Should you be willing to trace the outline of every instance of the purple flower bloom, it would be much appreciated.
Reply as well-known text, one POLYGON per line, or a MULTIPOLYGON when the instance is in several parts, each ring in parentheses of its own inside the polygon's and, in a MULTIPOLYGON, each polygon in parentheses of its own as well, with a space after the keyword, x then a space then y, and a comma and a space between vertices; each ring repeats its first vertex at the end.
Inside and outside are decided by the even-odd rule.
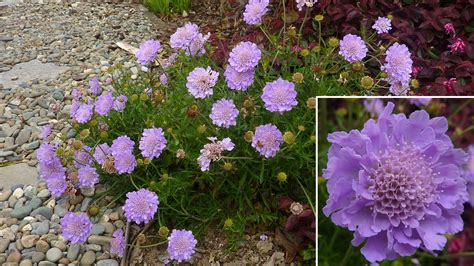
POLYGON ((232 66, 228 65, 225 70, 224 74, 227 84, 230 89, 235 90, 246 91, 248 87, 249 87, 253 84, 254 80, 254 69, 251 69, 246 71, 240 72, 236 71, 232 66))
POLYGON ((209 67, 205 69, 201 67, 198 67, 191 71, 187 77, 187 81, 186 86, 191 95, 196 98, 205 98, 213 94, 213 87, 216 85, 219 74, 218 72, 214 71, 209 67))
POLYGON ((230 53, 229 58, 229 63, 235 70, 239 72, 243 72, 251 70, 258 65, 258 63, 261 58, 261 52, 257 45, 251 42, 241 42, 234 47, 230 53))
POLYGON ((78 100, 82 97, 83 94, 82 93, 79 89, 75 88, 74 87, 71 93, 71 94, 73 97, 73 99, 78 100))
POLYGON ((74 119, 77 112, 81 105, 81 102, 77 99, 74 98, 72 101, 70 111, 70 117, 74 119))
POLYGON ((106 143, 105 143, 98 145, 95 149, 95 151, 93 155, 94 159, 100 164, 103 165, 106 160, 108 155, 110 155, 111 151, 111 150, 108 144, 106 143))
POLYGON ((378 18, 375 22, 372 27, 372 29, 376 30, 378 34, 387 33, 392 29, 391 24, 391 20, 386 17, 378 17, 378 18))
POLYGON ((86 123, 90 120, 91 120, 93 113, 93 104, 88 104, 82 103, 74 114, 74 118, 78 123, 82 124, 86 123))
POLYGON ((133 152, 134 144, 135 144, 133 140, 131 140, 128 136, 124 135, 120 136, 113 141, 112 144, 111 149, 111 153, 114 157, 119 154, 124 153, 131 153, 133 152))
POLYGON ((268 238, 268 236, 264 234, 261 234, 259 238, 260 238, 261 241, 266 241, 268 238))
POLYGON ((199 32, 199 27, 195 24, 187 22, 183 27, 178 28, 176 32, 170 36, 170 46, 175 49, 180 49, 185 51, 186 55, 191 55, 193 56, 197 54, 201 55, 205 53, 204 45, 210 36, 210 33, 204 35, 199 32))
POLYGON ((95 103, 95 110, 99 115, 104 116, 108 114, 112 108, 114 104, 114 97, 112 96, 112 92, 108 91, 110 92, 105 92, 105 93, 98 97, 95 103))
POLYGON ((256 128, 254 136, 252 140, 252 146, 262 155, 267 158, 274 157, 279 150, 280 146, 283 142, 283 138, 282 134, 276 126, 272 124, 264 124, 266 125, 261 125, 256 128))
POLYGON ((90 153, 92 149, 88 146, 84 145, 81 149, 76 151, 75 154, 75 165, 78 169, 79 168, 86 165, 91 166, 95 165, 94 164, 93 156, 90 153))
POLYGON ((40 130, 39 138, 43 139, 44 140, 48 138, 52 132, 52 129, 50 125, 48 124, 49 125, 45 125, 41 127, 41 132, 40 130))
POLYGON ((55 148, 50 144, 46 143, 42 143, 37 151, 37 152, 36 156, 39 162, 43 163, 47 163, 52 162, 57 158, 55 148))
POLYGON ((365 244, 361 251, 368 261, 373 262, 414 254, 417 248, 431 251, 442 250, 446 242, 445 234, 455 234, 463 229, 463 221, 461 217, 463 210, 463 204, 467 199, 466 185, 461 176, 461 168, 467 159, 466 153, 459 149, 455 149, 447 133, 448 125, 446 117, 436 117, 431 119, 425 110, 414 111, 408 118, 403 114, 392 114, 394 104, 389 102, 376 122, 373 118, 366 122, 362 130, 352 130, 348 132, 336 132, 329 135, 328 139, 332 144, 329 150, 327 167, 322 173, 327 182, 329 197, 323 210, 324 214, 331 217, 333 222, 354 232, 353 245, 365 244))
POLYGON ((410 103, 419 107, 422 106, 426 105, 433 99, 431 98, 412 98, 411 100, 410 98, 410 103))
POLYGON ((101 94, 102 91, 100 85, 99 81, 97 77, 93 77, 89 82, 89 92, 96 96, 101 94))
POLYGON ((279 78, 279 79, 272 82, 268 82, 263 89, 263 93, 261 97, 265 104, 266 109, 271 112, 278 112, 282 113, 286 111, 290 111, 293 107, 297 105, 296 98, 297 94, 294 83, 279 78))
POLYGON ((245 6, 245 10, 243 14, 243 18, 246 23, 252 25, 256 25, 260 24, 263 16, 268 12, 268 8, 269 0, 249 0, 248 4, 245 6))
POLYGON ((55 172, 46 179, 45 180, 47 184, 48 188, 51 193, 52 196, 56 198, 61 197, 64 192, 66 191, 67 187, 66 177, 65 177, 64 173, 59 172, 55 172))
POLYGON ((225 138, 221 141, 215 141, 218 139, 214 137, 210 137, 211 143, 205 144, 203 148, 200 151, 200 155, 197 160, 201 168, 201 171, 209 171, 210 162, 220 160, 222 155, 223 151, 232 151, 235 146, 233 142, 232 142, 230 138, 225 138))
POLYGON ((171 67, 175 62, 178 54, 177 53, 173 53, 167 58, 162 60, 161 64, 164 69, 167 69, 171 67))
POLYGON ((124 235, 124 233, 122 229, 118 229, 113 232, 113 237, 114 237, 110 242, 110 251, 111 255, 114 255, 119 257, 123 257, 126 246, 124 235))
POLYGON ((137 164, 136 160, 132 153, 123 152, 115 155, 113 155, 114 159, 114 165, 117 170, 118 174, 128 173, 132 173, 135 168, 137 164))
POLYGON ((382 112, 384 108, 384 104, 382 100, 380 99, 368 99, 363 101, 366 111, 370 113, 372 117, 379 117, 382 112))
POLYGON ((161 47, 161 45, 159 41, 155 40, 151 39, 153 40, 148 40, 141 44, 138 51, 137 51, 135 55, 137 59, 138 62, 143 65, 147 65, 146 64, 154 61, 156 56, 159 51, 161 47))
POLYGON ((113 109, 119 112, 121 112, 125 109, 128 99, 125 95, 121 95, 117 97, 116 98, 113 105, 113 109))
POLYGON ((50 179, 54 177, 63 176, 65 176, 66 169, 63 166, 59 158, 55 157, 54 160, 46 162, 40 162, 39 165, 39 175, 42 179, 46 180, 50 179))
POLYGON ((166 147, 167 141, 164 135, 162 128, 147 128, 149 129, 144 129, 142 137, 139 143, 139 147, 143 156, 150 159, 157 158, 159 157, 165 147, 166 147))
POLYGON ((79 185, 83 187, 92 187, 99 182, 99 176, 97 173, 95 168, 90 166, 83 166, 78 169, 78 173, 79 185))
POLYGON ((339 54, 342 55, 345 59, 351 63, 359 61, 366 57, 368 50, 364 42, 359 36, 351 34, 346 34, 348 35, 345 35, 340 43, 340 49, 339 54))
POLYGON ((402 44, 395 43, 389 47, 386 53, 385 63, 381 69, 387 73, 387 80, 391 85, 390 92, 395 95, 406 95, 409 89, 409 82, 411 77, 412 67, 412 62, 411 55, 406 45, 402 44))
POLYGON ((168 83, 168 78, 166 74, 164 73, 160 75, 159 79, 161 84, 166 86, 168 83))
POLYGON ((234 103, 233 100, 227 100, 223 98, 213 104, 211 113, 209 117, 212 119, 213 124, 221 127, 228 128, 237 124, 236 119, 239 113, 239 112, 234 103))
POLYGON ((197 246, 197 242, 191 230, 179 230, 173 229, 168 239, 168 246, 167 251, 169 255, 172 260, 176 260, 179 262, 190 260, 192 256, 195 252, 196 244, 197 246))
POLYGON ((123 208, 125 216, 129 222, 134 222, 138 224, 143 223, 147 223, 152 220, 158 208, 159 202, 158 197, 155 193, 143 188, 139 190, 134 192, 128 192, 126 195, 127 199, 123 208))
POLYGON ((78 213, 68 212, 61 220, 62 235, 65 239, 70 241, 72 245, 73 244, 81 244, 85 243, 87 239, 91 235, 93 225, 86 213, 78 213))
POLYGON ((467 163, 464 168, 463 175, 463 176, 467 182, 467 188, 469 197, 468 199, 471 206, 474 206, 474 145, 470 145, 467 149, 467 152, 469 156, 467 163))
POLYGON ((316 0, 296 0, 297 8, 299 11, 303 11, 302 10, 305 5, 308 7, 313 7, 313 5, 318 1, 316 0))

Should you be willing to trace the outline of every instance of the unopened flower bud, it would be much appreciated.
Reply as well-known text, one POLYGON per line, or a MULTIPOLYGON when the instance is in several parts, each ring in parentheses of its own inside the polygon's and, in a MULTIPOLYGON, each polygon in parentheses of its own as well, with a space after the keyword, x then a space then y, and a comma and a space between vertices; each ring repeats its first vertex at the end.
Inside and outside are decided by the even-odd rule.
POLYGON ((188 106, 187 112, 187 116, 191 118, 193 118, 197 116, 198 112, 198 107, 197 105, 193 105, 189 107, 188 106))
POLYGON ((231 228, 233 225, 233 220, 229 218, 225 220, 224 225, 225 228, 231 228))
POLYGON ((104 139, 108 138, 108 132, 106 131, 101 131, 99 135, 100 135, 100 138, 104 139))
POLYGON ((393 15, 390 14, 386 17, 390 20, 393 20, 394 19, 393 15))
POLYGON ((243 105, 245 109, 249 110, 253 108, 254 106, 254 102, 250 99, 245 99, 243 105))
POLYGON ((165 173, 166 174, 164 174, 160 177, 160 181, 163 182, 167 182, 169 179, 169 175, 165 173))
POLYGON ((296 142, 296 138, 295 134, 289 131, 288 131, 284 133, 283 138, 284 142, 290 145, 295 143, 296 142))
POLYGON ((80 138, 84 139, 88 137, 89 137, 90 133, 90 130, 88 129, 83 129, 79 134, 80 138))
POLYGON ((92 127, 97 126, 98 122, 96 119, 93 119, 89 121, 89 125, 92 127))
POLYGON ((303 82, 304 78, 304 75, 302 73, 298 72, 297 72, 293 74, 292 79, 294 83, 298 83, 298 84, 303 82))
POLYGON ((299 125, 298 128, 299 131, 304 132, 306 129, 304 125, 299 125))
POLYGON ((148 100, 149 98, 147 94, 143 93, 141 94, 140 95, 140 100, 144 102, 148 100))
POLYGON ((282 183, 287 181, 287 174, 283 172, 279 172, 277 176, 277 180, 282 183))
POLYGON ((131 96, 131 100, 134 101, 135 101, 140 97, 136 94, 132 94, 131 96))
POLYGON ((60 156, 61 155, 63 155, 65 150, 64 151, 64 147, 58 147, 56 150, 56 154, 60 156))
POLYGON ((176 157, 179 159, 184 159, 186 155, 185 151, 182 149, 178 149, 176 153, 176 157))
POLYGON ((315 135, 311 135, 310 138, 311 141, 314 142, 315 142, 315 139, 316 141, 315 135))
POLYGON ((254 135, 252 131, 248 131, 244 134, 244 138, 246 142, 252 142, 253 136, 254 135))
POLYGON ((143 164, 143 160, 139 158, 139 159, 136 160, 137 164, 137 166, 142 166, 143 164))
POLYGON ((300 53, 301 55, 301 56, 305 57, 309 55, 310 51, 307 49, 302 49, 300 53))
POLYGON ((413 88, 419 88, 420 86, 419 81, 416 79, 412 79, 410 83, 413 88))
POLYGON ((197 131, 199 134, 204 134, 206 131, 206 125, 203 124, 203 125, 198 126, 197 131))
POLYGON ((149 158, 144 158, 143 163, 145 165, 149 165, 151 163, 151 159, 149 158))
POLYGON ((294 26, 290 26, 289 28, 288 26, 287 32, 288 36, 292 37, 296 37, 297 31, 296 33, 296 28, 294 26))
POLYGON ((343 117, 347 115, 347 109, 343 107, 339 108, 338 108, 335 113, 337 117, 338 116, 339 117, 343 117))
POLYGON ((364 89, 368 89, 372 88, 372 87, 374 84, 374 80, 369 76, 365 76, 361 78, 361 85, 364 89))
POLYGON ((159 235, 160 236, 164 238, 168 237, 169 233, 169 229, 165 226, 161 226, 159 229, 158 233, 159 235))
POLYGON ((233 168, 233 164, 230 162, 225 162, 223 166, 221 167, 226 171, 231 171, 233 168))
POLYGON ((324 19, 324 16, 320 14, 318 16, 317 14, 314 18, 315 21, 320 22, 324 19))
POLYGON ((308 97, 307 103, 307 107, 311 109, 314 109, 316 106, 316 98, 314 97, 310 97, 309 99, 308 97))
POLYGON ((99 212, 99 208, 97 206, 93 205, 88 208, 88 213, 90 216, 94 216, 98 214, 99 212))
POLYGON ((83 145, 82 141, 75 139, 74 138, 73 144, 74 145, 72 145, 75 150, 80 150, 83 146, 83 145))
POLYGON ((339 40, 337 38, 333 37, 332 37, 330 39, 329 37, 328 43, 330 47, 337 48, 339 45, 339 40))
POLYGON ((352 70, 356 71, 359 72, 357 71, 362 71, 364 66, 361 62, 355 62, 353 63, 352 64, 352 70))

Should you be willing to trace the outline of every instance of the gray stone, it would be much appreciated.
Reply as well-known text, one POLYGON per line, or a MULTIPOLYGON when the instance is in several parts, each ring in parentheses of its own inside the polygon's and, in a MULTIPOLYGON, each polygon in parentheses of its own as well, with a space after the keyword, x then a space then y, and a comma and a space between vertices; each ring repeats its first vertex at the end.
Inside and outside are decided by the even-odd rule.
POLYGON ((96 263, 96 266, 118 266, 119 264, 116 260, 112 259, 108 259, 104 260, 101 260, 96 263))
POLYGON ((20 266, 32 266, 32 261, 28 259, 21 261, 19 265, 20 266))
POLYGON ((38 180, 38 172, 36 168, 30 166, 26 163, 20 163, 2 167, 0 167, 0 183, 5 188, 3 189, 8 189, 15 185, 20 184, 26 185, 31 184, 35 184, 38 180))
POLYGON ((59 205, 56 205, 54 208, 54 213, 58 215, 59 217, 63 217, 68 211, 68 210, 59 205))
POLYGON ((54 247, 50 249, 49 249, 46 254, 46 259, 51 262, 57 262, 62 256, 62 251, 58 248, 54 247))
POLYGON ((40 198, 36 197, 32 198, 28 204, 33 209, 35 209, 41 206, 42 204, 42 200, 40 198))
POLYGON ((21 259, 21 254, 17 250, 13 250, 8 256, 7 258, 7 262, 14 262, 19 263, 21 259))
POLYGON ((21 239, 21 244, 26 248, 30 248, 36 245, 37 240, 38 242, 39 236, 37 235, 24 235, 21 239))
POLYGON ((94 224, 92 228, 92 234, 95 235, 99 235, 103 234, 105 230, 105 226, 101 224, 94 224))
POLYGON ((27 206, 29 205, 25 206, 21 206, 17 208, 14 209, 11 213, 11 217, 15 218, 22 219, 30 214, 32 210, 31 206, 27 206))
POLYGON ((32 129, 30 128, 23 128, 19 133, 15 141, 16 146, 17 145, 21 145, 27 143, 31 135, 32 131, 32 129))
POLYGON ((50 195, 50 193, 48 189, 44 189, 40 191, 37 195, 38 197, 43 198, 48 198, 50 195))
POLYGON ((52 95, 53 98, 57 100, 62 102, 64 99, 64 92, 61 90, 55 90, 53 94, 52 95))
POLYGON ((47 220, 44 221, 38 224, 37 228, 33 228, 35 229, 31 232, 40 235, 48 234, 50 226, 49 225, 49 221, 47 220))
POLYGON ((66 243, 64 241, 60 240, 52 240, 51 243, 52 246, 58 248, 62 251, 65 251, 67 248, 66 243))
POLYGON ((92 265, 95 261, 95 252, 91 251, 87 251, 83 256, 81 260, 81 265, 83 264, 88 265, 92 265))
POLYGON ((30 143, 24 144, 22 147, 23 150, 25 151, 34 150, 32 149, 37 149, 39 147, 40 143, 37 139, 36 141, 34 141, 30 143))
POLYGON ((95 244, 88 244, 86 245, 86 249, 87 251, 91 250, 97 252, 101 251, 102 249, 103 248, 99 245, 95 244))
POLYGON ((115 228, 113 224, 109 222, 106 222, 102 224, 105 226, 105 233, 108 234, 112 234, 114 232, 115 228))
POLYGON ((92 201, 92 198, 85 198, 82 202, 80 210, 83 212, 87 211, 87 210, 89 206, 92 201))
POLYGON ((12 193, 12 190, 8 189, 0 193, 0 201, 5 201, 9 198, 12 193))
POLYGON ((105 245, 109 244, 112 239, 113 238, 105 236, 91 235, 88 239, 88 243, 92 244, 105 245))
POLYGON ((32 259, 33 263, 37 263, 41 261, 45 258, 45 254, 41 252, 34 252, 32 255, 32 259))
POLYGON ((6 88, 14 88, 19 86, 22 82, 26 82, 35 79, 51 80, 56 79, 59 74, 63 73, 69 69, 69 67, 63 66, 58 66, 52 63, 47 63, 45 64, 36 59, 31 61, 17 64, 9 71, 0 73, 0 83, 6 88), (12 77, 18 77, 18 79, 12 81, 12 77))
POLYGON ((49 261, 43 261, 39 262, 38 266, 57 266, 57 264, 49 261))
POLYGON ((37 192, 37 190, 35 186, 29 186, 24 189, 24 194, 26 198, 31 199, 36 196, 37 192))
POLYGON ((70 245, 67 253, 67 257, 70 261, 74 261, 77 257, 81 248, 82 247, 78 244, 74 244, 70 245))
POLYGON ((41 215, 48 219, 48 220, 51 219, 52 213, 53 215, 53 210, 51 208, 45 207, 41 207, 36 209, 31 212, 31 216, 41 215))
POLYGON ((0 151, 0 157, 6 157, 11 156, 15 153, 12 151, 0 151))

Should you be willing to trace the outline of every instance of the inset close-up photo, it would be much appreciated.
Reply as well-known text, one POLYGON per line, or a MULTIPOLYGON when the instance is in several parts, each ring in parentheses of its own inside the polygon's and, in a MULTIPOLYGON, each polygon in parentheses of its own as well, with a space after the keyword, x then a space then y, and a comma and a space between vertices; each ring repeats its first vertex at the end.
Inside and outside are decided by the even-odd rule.
POLYGON ((318 251, 318 265, 369 265, 374 262, 383 265, 474 265, 474 211, 471 205, 474 201, 474 125, 474 99, 381 98, 318 98, 318 251))

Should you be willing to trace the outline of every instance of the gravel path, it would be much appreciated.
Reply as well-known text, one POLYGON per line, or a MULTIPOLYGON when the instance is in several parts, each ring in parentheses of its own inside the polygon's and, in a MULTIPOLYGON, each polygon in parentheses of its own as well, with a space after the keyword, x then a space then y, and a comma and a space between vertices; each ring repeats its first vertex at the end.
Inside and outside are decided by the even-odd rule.
MULTIPOLYGON (((87 87, 90 78, 98 75, 103 82, 106 77, 106 72, 111 65, 122 64, 133 71, 140 71, 140 67, 136 66, 134 57, 114 44, 119 41, 125 41, 136 47, 146 39, 157 38, 167 42, 169 29, 174 28, 148 12, 143 6, 127 4, 94 4, 78 2, 70 4, 22 4, 0 7, 0 166, 14 162, 25 161, 25 167, 34 167, 37 163, 34 152, 41 145, 38 139, 39 127, 50 123, 54 128, 53 133, 60 133, 70 137, 75 134, 66 121, 69 117, 71 99, 70 92, 74 87, 87 87)), ((4 184, 1 179, 16 178, 8 175, 0 167, 0 185, 4 184)))

